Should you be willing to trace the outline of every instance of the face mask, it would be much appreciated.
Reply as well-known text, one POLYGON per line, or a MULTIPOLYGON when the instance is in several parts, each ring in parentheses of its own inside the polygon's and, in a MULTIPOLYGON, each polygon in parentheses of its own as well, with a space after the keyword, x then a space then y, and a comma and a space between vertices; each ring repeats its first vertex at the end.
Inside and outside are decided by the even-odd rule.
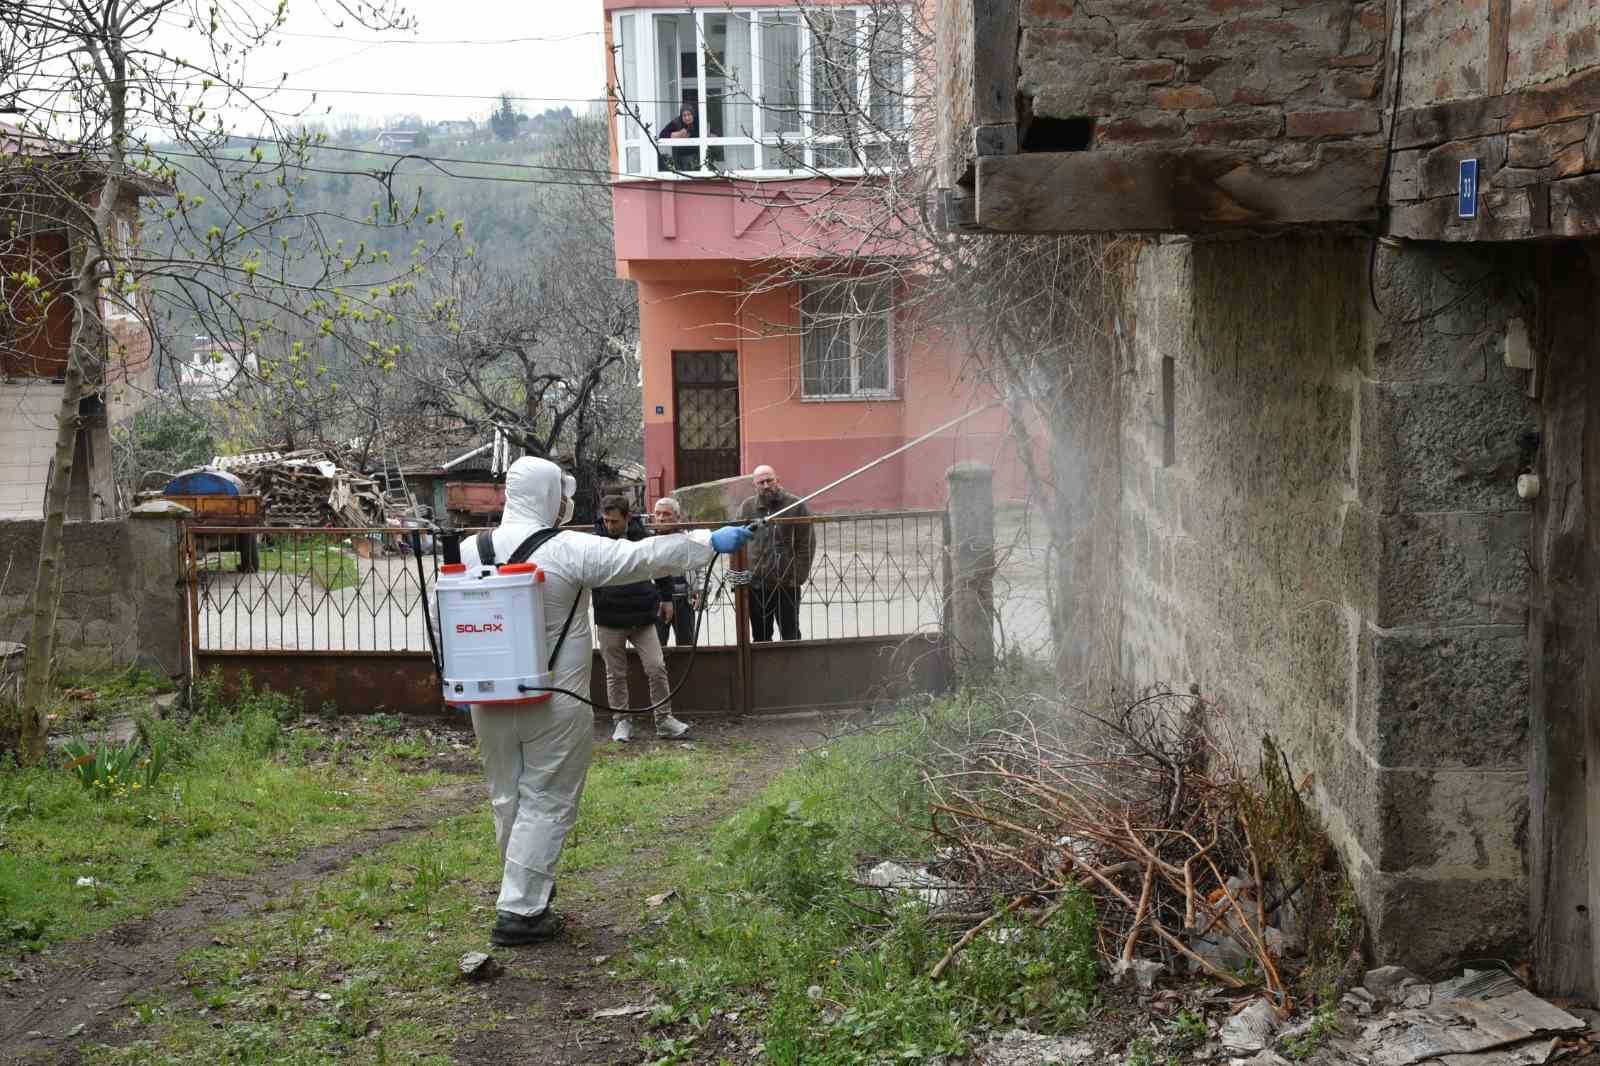
POLYGON ((566 525, 572 521, 575 513, 575 500, 570 497, 563 497, 561 511, 556 525, 566 525))

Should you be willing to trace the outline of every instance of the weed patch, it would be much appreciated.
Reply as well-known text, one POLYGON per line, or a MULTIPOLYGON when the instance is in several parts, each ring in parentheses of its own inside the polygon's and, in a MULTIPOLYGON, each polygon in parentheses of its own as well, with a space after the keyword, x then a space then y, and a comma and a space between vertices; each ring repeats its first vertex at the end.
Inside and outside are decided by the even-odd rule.
POLYGON ((34 949, 54 941, 90 934, 172 900, 206 877, 242 875, 418 802, 418 792, 445 779, 440 774, 414 773, 376 753, 340 767, 307 764, 305 734, 287 732, 284 723, 299 716, 298 702, 282 695, 245 689, 235 701, 223 701, 215 680, 199 686, 196 714, 183 719, 140 719, 140 739, 124 746, 72 744, 54 763, 28 769, 0 767, 0 948, 34 949))
POLYGON ((935 979, 931 974, 964 930, 914 898, 890 898, 859 883, 859 870, 869 859, 926 849, 926 799, 905 752, 943 742, 984 722, 982 702, 958 698, 928 714, 908 714, 889 728, 839 740, 805 758, 716 833, 709 859, 681 869, 686 898, 661 933, 637 952, 635 966, 671 999, 674 1017, 693 1019, 714 1008, 735 1010, 760 1026, 766 1062, 821 1064, 922 1060, 968 1054, 972 1035, 992 1025, 1026 1022, 1032 1028, 1061 1031, 1079 1024, 1095 1004, 1098 974, 1094 938, 1094 908, 1086 893, 1065 892, 1042 925, 1022 914, 992 923, 935 979))

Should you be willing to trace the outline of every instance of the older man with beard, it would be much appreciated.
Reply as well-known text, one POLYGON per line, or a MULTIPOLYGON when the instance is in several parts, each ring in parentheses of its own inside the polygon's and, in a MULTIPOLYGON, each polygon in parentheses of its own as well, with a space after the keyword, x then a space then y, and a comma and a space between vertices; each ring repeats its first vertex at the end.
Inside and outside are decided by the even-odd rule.
MULTIPOLYGON (((813 556, 813 539, 810 524, 766 524, 756 533, 748 548, 750 583, 750 615, 753 638, 757 641, 771 641, 775 622, 783 640, 800 640, 799 609, 801 589, 809 575, 813 556)), ((743 500, 738 513, 741 526, 764 518, 797 502, 797 498, 783 488, 774 469, 768 465, 759 465, 752 473, 756 494, 743 500)), ((810 513, 802 503, 787 512, 786 517, 804 517, 810 513)))

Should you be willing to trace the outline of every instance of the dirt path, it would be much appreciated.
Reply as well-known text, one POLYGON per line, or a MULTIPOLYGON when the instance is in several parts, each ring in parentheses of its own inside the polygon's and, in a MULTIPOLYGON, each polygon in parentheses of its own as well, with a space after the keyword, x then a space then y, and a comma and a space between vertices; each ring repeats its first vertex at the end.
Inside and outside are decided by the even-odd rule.
POLYGON ((76 1062, 78 1043, 107 1038, 120 1005, 155 999, 178 978, 178 957, 211 941, 215 927, 258 910, 270 900, 290 897, 297 885, 326 876, 368 852, 421 831, 482 801, 482 785, 465 780, 428 791, 431 803, 410 813, 406 820, 362 830, 339 841, 313 849, 293 862, 264 869, 248 878, 203 885, 173 907, 121 924, 88 939, 67 942, 17 964, 21 979, 0 987, 0 1063, 76 1062))
MULTIPOLYGON (((14 980, 0 985, 0 1064, 73 1063, 80 1047, 116 1041, 112 1029, 127 1004, 159 1000, 180 982, 179 958, 212 942, 217 927, 257 912, 274 900, 291 898, 297 886, 335 873, 378 848, 414 835, 483 802, 482 783, 475 778, 431 790, 432 803, 391 824, 370 828, 309 852, 293 862, 265 869, 248 878, 204 885, 175 906, 19 961, 14 980)), ((594 1010, 637 1000, 643 993, 606 974, 608 961, 625 954, 628 937, 638 931, 639 902, 649 865, 636 855, 627 866, 591 872, 582 879, 594 888, 561 901, 569 926, 559 942, 526 949, 496 951, 506 971, 490 988, 491 1003, 513 1017, 503 1029, 458 1040, 454 1053, 458 1062, 597 1063, 635 1061, 643 1019, 591 1021, 594 1010)), ((822 737, 822 719, 789 717, 700 725, 706 739, 736 737, 756 743, 747 768, 715 803, 683 821, 682 831, 693 832, 728 815, 794 759, 797 749, 822 737)))
MULTIPOLYGON (((611 973, 627 955, 629 939, 641 931, 641 900, 664 887, 651 880, 648 854, 634 854, 627 864, 587 873, 583 879, 593 888, 569 901, 563 892, 561 908, 569 923, 562 938, 549 944, 495 952, 506 971, 489 986, 490 1006, 506 1019, 493 1031, 458 1038, 452 1055, 463 1066, 487 1066, 515 1062, 533 1066, 629 1064, 640 1062, 639 1043, 646 1029, 644 1016, 594 1019, 595 1011, 643 1002, 649 991, 611 973)), ((682 833, 699 832, 737 810, 778 773, 793 764, 799 750, 824 738, 827 721, 815 718, 754 719, 726 729, 758 744, 744 771, 717 801, 681 822, 682 833)))

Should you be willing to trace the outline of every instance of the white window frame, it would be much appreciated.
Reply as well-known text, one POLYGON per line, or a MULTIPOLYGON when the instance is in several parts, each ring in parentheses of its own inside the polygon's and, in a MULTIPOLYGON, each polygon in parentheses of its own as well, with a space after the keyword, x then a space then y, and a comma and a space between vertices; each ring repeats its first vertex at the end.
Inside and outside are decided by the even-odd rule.
POLYGON ((885 388, 863 388, 860 384, 861 362, 861 334, 866 316, 851 316, 845 320, 849 334, 850 388, 848 392, 811 394, 806 391, 807 342, 810 332, 804 300, 811 290, 810 286, 802 285, 800 308, 801 333, 799 374, 800 394, 802 402, 855 402, 892 400, 898 398, 898 379, 896 373, 896 347, 897 343, 894 287, 890 281, 870 282, 883 287, 888 296, 888 306, 880 313, 885 322, 885 388))
MULTIPOLYGON (((818 172, 840 176, 862 176, 869 170, 854 163, 846 167, 823 167, 816 164, 816 149, 842 142, 839 137, 815 134, 812 123, 811 31, 804 13, 795 8, 642 8, 612 12, 614 46, 632 54, 637 91, 653 99, 620 101, 653 121, 646 129, 618 106, 612 131, 617 150, 618 180, 703 178, 721 173, 754 178, 795 178, 818 172), (653 137, 659 125, 653 119, 657 79, 656 25, 658 17, 694 16, 697 45, 697 105, 701 123, 705 123, 708 78, 706 22, 707 13, 751 20, 751 85, 741 87, 751 109, 754 127, 749 136, 704 136, 675 140, 670 148, 653 137), (762 30, 767 21, 786 15, 797 20, 800 32, 799 65, 801 129, 797 135, 766 132, 762 30), (707 149, 719 146, 751 148, 754 167, 725 167, 717 172, 705 167, 707 149), (659 166, 662 149, 696 149, 700 154, 700 169, 678 172, 659 166), (804 167, 782 166, 784 154, 797 147, 803 152, 804 167), (628 172, 628 151, 637 150, 639 171, 628 172), (624 33, 625 18, 632 19, 632 40, 624 33)), ((870 58, 863 49, 858 55, 857 108, 870 116, 870 58)), ((855 12, 858 33, 867 34, 873 7, 844 5, 829 10, 855 12)), ((616 92, 622 94, 624 61, 620 52, 615 58, 616 92)), ((912 64, 904 62, 902 76, 907 101, 910 97, 912 64)), ((909 14, 904 14, 902 33, 909 33, 909 14)), ((903 54, 908 54, 908 42, 902 41, 903 54)))

